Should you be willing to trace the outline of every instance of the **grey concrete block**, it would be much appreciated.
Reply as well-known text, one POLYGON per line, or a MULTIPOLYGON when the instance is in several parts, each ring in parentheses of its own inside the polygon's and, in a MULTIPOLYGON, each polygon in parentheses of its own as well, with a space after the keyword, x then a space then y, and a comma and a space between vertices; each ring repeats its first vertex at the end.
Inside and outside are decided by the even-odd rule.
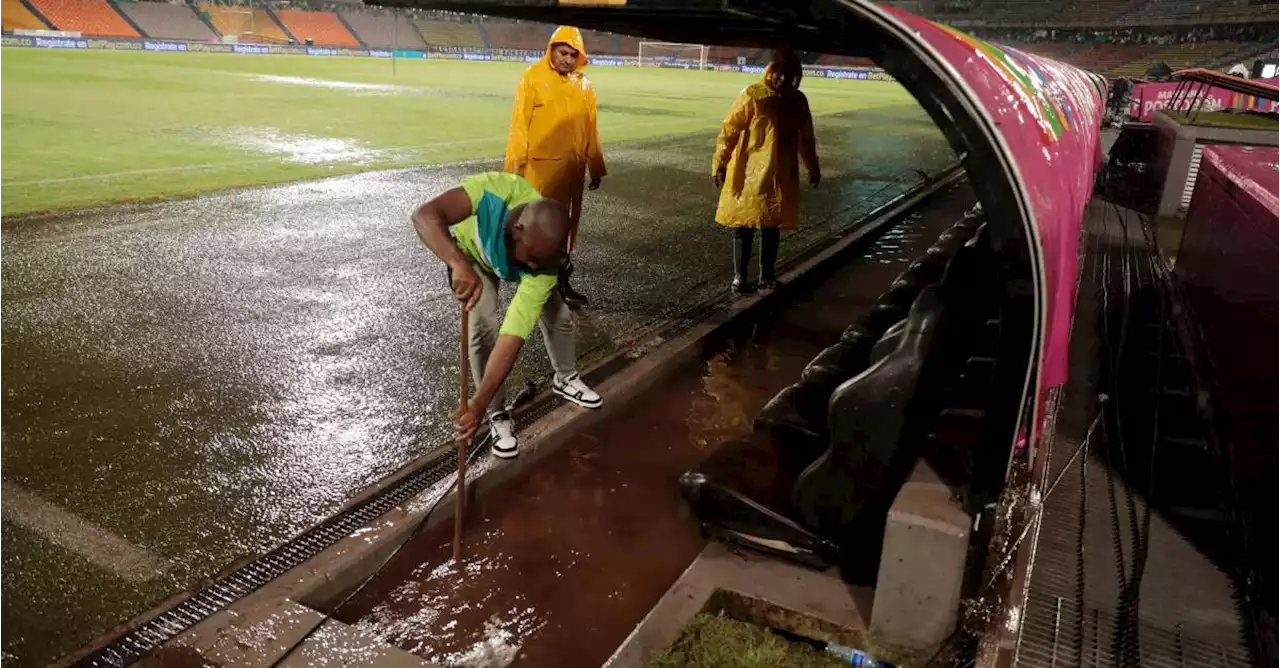
POLYGON ((871 633, 880 642, 905 649, 918 650, 934 647, 946 639, 956 626, 972 520, 953 498, 951 492, 924 460, 919 460, 911 477, 897 495, 887 518, 886 531, 871 617, 871 633))

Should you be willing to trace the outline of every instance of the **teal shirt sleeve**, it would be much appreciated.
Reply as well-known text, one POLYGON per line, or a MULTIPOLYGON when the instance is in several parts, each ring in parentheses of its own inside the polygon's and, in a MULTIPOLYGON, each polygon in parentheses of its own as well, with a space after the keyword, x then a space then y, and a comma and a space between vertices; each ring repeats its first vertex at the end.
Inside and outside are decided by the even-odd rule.
POLYGON ((553 274, 549 275, 525 275, 520 281, 516 291, 507 309, 499 334, 516 336, 525 339, 531 334, 546 303, 557 284, 557 276, 553 274))

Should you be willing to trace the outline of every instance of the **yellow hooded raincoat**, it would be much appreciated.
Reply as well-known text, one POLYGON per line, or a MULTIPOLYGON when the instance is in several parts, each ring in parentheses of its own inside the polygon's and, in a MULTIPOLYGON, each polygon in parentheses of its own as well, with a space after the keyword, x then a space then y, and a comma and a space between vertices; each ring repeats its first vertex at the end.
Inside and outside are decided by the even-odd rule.
POLYGON ((578 224, 584 184, 584 173, 589 171, 593 179, 605 176, 606 170, 597 130, 597 104, 594 89, 582 72, 589 62, 579 28, 560 25, 551 37, 544 57, 525 71, 517 88, 503 170, 523 176, 543 195, 557 200, 568 207, 573 228, 578 224), (576 68, 569 75, 561 75, 551 67, 551 47, 558 43, 568 44, 579 52, 576 68))
MULTIPOLYGON (((774 90, 765 82, 751 84, 741 93, 722 125, 713 159, 712 174, 726 171, 715 220, 725 227, 796 229, 798 222, 799 160, 803 159, 807 170, 812 174, 818 170, 818 160, 811 113, 805 96, 797 89, 774 90)), ((766 70, 765 81, 774 67, 776 63, 766 70)))

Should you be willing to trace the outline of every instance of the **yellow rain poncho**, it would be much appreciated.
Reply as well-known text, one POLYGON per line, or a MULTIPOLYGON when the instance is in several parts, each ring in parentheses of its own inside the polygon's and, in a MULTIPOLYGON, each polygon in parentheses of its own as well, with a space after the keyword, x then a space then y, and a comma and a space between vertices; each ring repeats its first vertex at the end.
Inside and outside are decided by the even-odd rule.
POLYGON ((803 159, 811 178, 819 172, 812 118, 806 97, 797 89, 802 69, 798 61, 772 62, 766 70, 764 81, 748 86, 739 96, 721 127, 713 160, 712 175, 724 173, 725 179, 717 207, 716 222, 727 227, 795 229, 798 223, 799 161, 803 159), (771 73, 782 69, 792 78, 792 83, 772 88, 771 73))
POLYGON ((588 60, 581 32, 576 27, 560 26, 551 37, 544 57, 525 71, 517 88, 503 170, 523 176, 545 196, 556 199, 568 208, 573 231, 577 229, 584 186, 584 173, 589 171, 593 179, 604 177, 606 170, 597 131, 597 104, 594 89, 583 73, 588 60), (556 43, 568 44, 579 53, 576 68, 569 75, 560 75, 551 65, 551 48, 556 43))

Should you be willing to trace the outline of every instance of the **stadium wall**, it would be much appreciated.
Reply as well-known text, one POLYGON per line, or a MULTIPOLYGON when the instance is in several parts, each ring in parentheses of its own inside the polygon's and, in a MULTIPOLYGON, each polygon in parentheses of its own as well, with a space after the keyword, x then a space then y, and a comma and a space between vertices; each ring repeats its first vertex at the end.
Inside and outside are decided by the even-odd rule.
MULTIPOLYGON (((5 34, 0 43, 5 48, 136 51, 164 53, 215 53, 253 55, 298 55, 453 60, 492 62, 537 62, 542 56, 542 52, 487 49, 398 50, 271 44, 241 44, 143 39, 23 35, 5 34)), ((804 66, 805 75, 819 78, 874 81, 894 81, 883 69, 871 67, 804 66)), ((590 58, 593 66, 618 67, 637 66, 637 58, 601 56, 590 58)), ((763 73, 765 67, 756 65, 715 64, 709 69, 722 72, 763 73)), ((660 67, 676 69, 696 69, 697 62, 679 60, 658 63, 660 67)))

